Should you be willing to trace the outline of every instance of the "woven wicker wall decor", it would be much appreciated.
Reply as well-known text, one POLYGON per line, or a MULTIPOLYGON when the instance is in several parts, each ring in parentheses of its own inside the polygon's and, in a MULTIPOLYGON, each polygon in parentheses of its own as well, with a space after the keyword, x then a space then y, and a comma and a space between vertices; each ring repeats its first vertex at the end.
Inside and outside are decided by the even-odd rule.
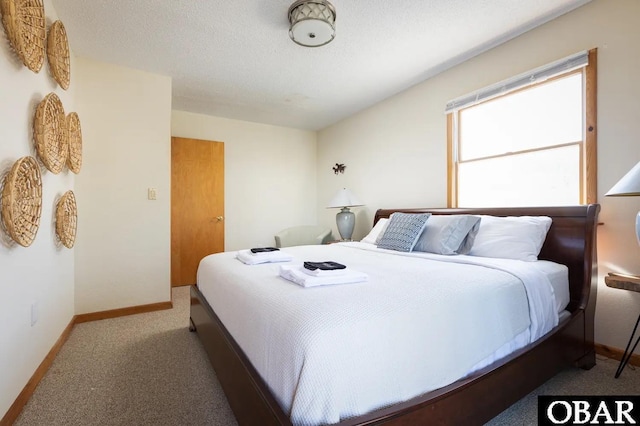
POLYGON ((61 198, 57 204, 56 211, 56 234, 64 246, 71 249, 74 246, 77 227, 77 208, 75 196, 73 191, 67 191, 61 198))
POLYGON ((2 23, 11 45, 24 65, 37 74, 40 70, 44 61, 46 32, 45 27, 45 19, 44 6, 42 0, 0 0, 0 11, 2 14, 2 23))
POLYGON ((1 215, 4 226, 12 240, 27 248, 33 241, 39 228, 42 204, 42 183, 40 169, 35 158, 29 156, 18 159, 5 178, 2 194, 2 204, 1 215))
POLYGON ((82 137, 80 121, 77 113, 73 112, 68 115, 66 119, 68 135, 68 151, 67 165, 73 173, 78 174, 80 171, 82 163, 82 137))
POLYGON ((56 174, 60 173, 65 165, 68 155, 67 138, 68 136, 66 118, 61 101, 55 93, 50 93, 38 104, 34 121, 34 136, 37 152, 39 157, 47 169, 56 174))
POLYGON ((62 22, 57 20, 50 27, 47 40, 47 54, 50 70, 54 78, 63 89, 68 90, 70 83, 70 59, 68 39, 65 28, 62 22))

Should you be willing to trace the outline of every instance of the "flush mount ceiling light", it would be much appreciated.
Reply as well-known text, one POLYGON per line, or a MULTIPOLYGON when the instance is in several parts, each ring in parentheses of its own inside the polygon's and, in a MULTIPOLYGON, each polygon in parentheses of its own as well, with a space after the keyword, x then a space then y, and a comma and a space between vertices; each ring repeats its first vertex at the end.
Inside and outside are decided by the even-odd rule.
POLYGON ((288 17, 290 24, 289 35, 294 42, 300 45, 308 47, 317 47, 327 44, 333 40, 335 36, 335 28, 336 12, 334 7, 329 1, 323 0, 298 0, 291 5, 288 12, 288 17))

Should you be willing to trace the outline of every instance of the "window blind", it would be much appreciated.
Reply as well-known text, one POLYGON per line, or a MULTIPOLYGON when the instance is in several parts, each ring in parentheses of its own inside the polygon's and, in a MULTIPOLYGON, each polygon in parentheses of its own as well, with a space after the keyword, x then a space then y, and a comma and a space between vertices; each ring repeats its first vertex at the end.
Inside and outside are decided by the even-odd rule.
POLYGON ((588 66, 588 51, 583 51, 565 58, 513 77, 450 101, 446 105, 445 113, 449 113, 464 108, 469 107, 516 90, 533 84, 542 82, 550 78, 584 67, 588 66))

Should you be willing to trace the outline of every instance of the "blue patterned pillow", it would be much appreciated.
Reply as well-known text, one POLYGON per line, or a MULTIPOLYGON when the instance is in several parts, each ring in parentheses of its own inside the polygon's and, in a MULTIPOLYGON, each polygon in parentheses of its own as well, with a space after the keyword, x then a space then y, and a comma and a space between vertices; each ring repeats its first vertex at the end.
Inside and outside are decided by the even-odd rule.
POLYGON ((388 249, 398 251, 411 252, 426 225, 427 220, 431 215, 430 213, 416 214, 409 214, 396 212, 391 215, 387 227, 378 244, 378 248, 388 249))

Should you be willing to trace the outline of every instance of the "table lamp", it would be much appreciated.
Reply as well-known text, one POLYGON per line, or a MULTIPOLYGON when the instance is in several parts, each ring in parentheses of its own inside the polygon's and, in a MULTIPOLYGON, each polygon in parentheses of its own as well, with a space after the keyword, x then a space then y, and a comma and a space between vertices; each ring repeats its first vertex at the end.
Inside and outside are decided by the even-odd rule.
POLYGON ((337 213, 336 218, 337 227, 342 240, 350 240, 355 226, 355 214, 349 210, 349 207, 361 206, 363 205, 347 188, 341 188, 334 196, 329 203, 328 208, 341 208, 341 211, 337 213))
MULTIPOLYGON (((612 187, 604 196, 640 196, 640 161, 612 187)), ((640 243, 640 212, 637 213, 636 220, 636 237, 639 245, 640 243)))

